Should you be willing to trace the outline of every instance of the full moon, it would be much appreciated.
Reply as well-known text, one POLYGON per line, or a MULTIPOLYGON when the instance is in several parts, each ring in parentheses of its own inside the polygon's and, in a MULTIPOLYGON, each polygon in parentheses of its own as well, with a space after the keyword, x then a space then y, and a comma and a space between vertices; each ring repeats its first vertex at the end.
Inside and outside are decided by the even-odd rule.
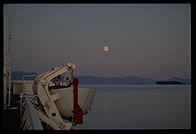
POLYGON ((109 51, 109 47, 108 46, 104 46, 104 51, 107 52, 109 51))

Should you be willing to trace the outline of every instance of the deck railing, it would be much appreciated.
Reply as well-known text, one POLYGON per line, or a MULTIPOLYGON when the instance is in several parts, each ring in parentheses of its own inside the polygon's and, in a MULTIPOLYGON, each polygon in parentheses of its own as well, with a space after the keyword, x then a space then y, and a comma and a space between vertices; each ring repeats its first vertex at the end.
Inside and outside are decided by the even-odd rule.
POLYGON ((33 105, 28 97, 29 96, 22 95, 21 100, 22 98, 21 103, 21 112, 20 110, 21 118, 21 128, 24 130, 43 130, 43 128, 41 124, 40 120, 35 109, 33 105))

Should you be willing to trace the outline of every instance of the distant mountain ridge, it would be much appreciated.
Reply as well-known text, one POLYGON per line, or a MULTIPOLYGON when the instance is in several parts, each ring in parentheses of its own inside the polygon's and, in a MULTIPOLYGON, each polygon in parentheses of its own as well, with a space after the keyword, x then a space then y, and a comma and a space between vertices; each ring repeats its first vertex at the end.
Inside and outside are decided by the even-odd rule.
POLYGON ((79 80, 80 83, 83 84, 155 84, 157 80, 146 78, 142 78, 134 76, 117 77, 105 77, 89 76, 78 76, 79 80))
MULTIPOLYGON (((117 77, 105 77, 93 76, 85 75, 83 76, 76 76, 79 80, 79 84, 156 84, 157 81, 161 81, 159 80, 149 78, 145 78, 133 76, 117 77)), ((25 75, 38 75, 38 73, 34 72, 27 72, 17 71, 13 71, 12 74, 12 79, 15 80, 22 80, 22 76, 25 75)), ((178 81, 187 84, 191 84, 191 79, 185 79, 178 77, 173 77, 166 80, 167 81, 178 81)))

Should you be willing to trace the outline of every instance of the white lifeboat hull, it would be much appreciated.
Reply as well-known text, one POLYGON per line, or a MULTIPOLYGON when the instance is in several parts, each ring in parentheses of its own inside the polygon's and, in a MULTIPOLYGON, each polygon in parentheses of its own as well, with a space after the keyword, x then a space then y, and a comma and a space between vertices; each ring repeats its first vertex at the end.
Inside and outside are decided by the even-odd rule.
MULTIPOLYGON (((60 96, 60 98, 59 99, 55 101, 55 103, 62 117, 67 118, 73 117, 74 102, 73 91, 73 87, 71 87, 67 88, 53 89, 51 91, 51 95, 58 93, 60 96)), ((90 110, 93 102, 93 99, 95 95, 95 91, 91 88, 78 88, 78 103, 82 109, 83 110, 83 114, 87 114, 90 110)))

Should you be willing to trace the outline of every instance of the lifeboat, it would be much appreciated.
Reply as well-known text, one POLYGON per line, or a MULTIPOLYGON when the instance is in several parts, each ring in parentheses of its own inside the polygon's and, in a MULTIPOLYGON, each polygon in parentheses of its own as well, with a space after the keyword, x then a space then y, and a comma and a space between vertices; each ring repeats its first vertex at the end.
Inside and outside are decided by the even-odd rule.
MULTIPOLYGON (((67 88, 53 89, 51 90, 51 94, 53 95, 57 93, 61 96, 60 97, 59 99, 55 101, 55 103, 62 117, 67 118, 65 119, 73 118, 74 102, 74 94, 73 87, 69 87, 67 88)), ((81 108, 83 112, 83 115, 87 114, 90 110, 93 102, 93 99, 95 95, 95 91, 91 88, 78 88, 78 103, 81 108)))

